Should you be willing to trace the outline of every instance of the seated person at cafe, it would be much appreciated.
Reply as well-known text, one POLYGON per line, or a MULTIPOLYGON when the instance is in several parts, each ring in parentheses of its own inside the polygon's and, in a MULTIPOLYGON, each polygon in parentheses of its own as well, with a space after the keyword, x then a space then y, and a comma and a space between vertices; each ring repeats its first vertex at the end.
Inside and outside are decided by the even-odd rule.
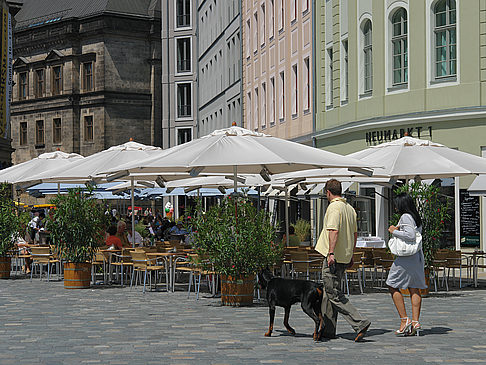
POLYGON ((172 236, 182 236, 188 234, 188 232, 183 228, 182 223, 181 221, 178 221, 176 225, 171 228, 170 227, 169 234, 172 236))
MULTIPOLYGON (((135 230, 134 236, 134 240, 135 246, 139 246, 139 247, 143 246, 143 239, 141 235, 135 230)), ((129 243, 132 244, 132 228, 131 224, 128 224, 127 227, 128 234, 127 237, 129 243)))
POLYGON ((110 247, 113 246, 113 248, 122 250, 122 243, 120 239, 117 235, 117 227, 113 225, 108 228, 107 232, 109 235, 106 240, 106 245, 110 247))
MULTIPOLYGON (((289 242, 288 247, 300 247, 300 240, 295 234, 295 228, 292 226, 290 226, 289 229, 289 242)), ((282 241, 283 245, 285 246, 287 243, 286 239, 286 235, 284 234, 282 241)))
POLYGON ((125 222, 120 220, 117 225, 117 230, 116 235, 120 240, 122 244, 123 247, 131 247, 131 245, 128 240, 126 230, 126 224, 125 222))

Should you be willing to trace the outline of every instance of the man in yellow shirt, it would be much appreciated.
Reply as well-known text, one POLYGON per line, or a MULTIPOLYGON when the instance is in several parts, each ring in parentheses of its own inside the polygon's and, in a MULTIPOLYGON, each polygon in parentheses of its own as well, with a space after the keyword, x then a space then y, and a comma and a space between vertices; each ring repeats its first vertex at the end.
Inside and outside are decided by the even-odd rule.
POLYGON ((352 265, 353 253, 357 238, 357 228, 356 213, 354 209, 341 195, 341 183, 334 179, 330 179, 325 186, 326 195, 329 202, 324 219, 324 226, 315 249, 325 257, 322 269, 322 274, 325 293, 323 297, 321 308, 324 320, 323 338, 335 338, 336 332, 337 313, 340 312, 357 333, 355 340, 357 342, 362 340, 371 323, 368 319, 364 318, 349 301, 341 290, 341 282, 347 267, 352 265))

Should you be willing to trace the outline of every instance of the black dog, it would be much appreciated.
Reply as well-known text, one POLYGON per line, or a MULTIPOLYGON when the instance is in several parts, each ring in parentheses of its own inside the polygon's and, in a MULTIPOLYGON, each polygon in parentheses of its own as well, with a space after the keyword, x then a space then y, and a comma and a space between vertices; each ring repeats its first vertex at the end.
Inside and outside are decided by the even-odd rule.
POLYGON ((301 302, 301 307, 306 314, 314 320, 315 324, 315 329, 313 337, 316 341, 320 339, 322 332, 323 318, 321 312, 321 305, 323 293, 323 286, 312 281, 287 279, 277 277, 273 277, 272 273, 267 269, 258 274, 258 280, 262 288, 267 289, 267 300, 269 307, 270 324, 269 329, 265 336, 269 337, 272 333, 276 306, 282 306, 285 310, 284 321, 284 325, 290 334, 295 335, 295 331, 288 323, 291 306, 296 303, 301 302))

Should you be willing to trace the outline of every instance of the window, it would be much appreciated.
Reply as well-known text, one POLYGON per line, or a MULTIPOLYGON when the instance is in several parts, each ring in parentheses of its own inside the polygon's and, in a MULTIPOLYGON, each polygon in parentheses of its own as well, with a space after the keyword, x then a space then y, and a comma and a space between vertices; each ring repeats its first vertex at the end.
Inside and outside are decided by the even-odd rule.
POLYGON ((19 144, 22 146, 27 145, 28 141, 27 122, 20 122, 19 144))
POLYGON ((251 129, 252 123, 252 107, 253 107, 252 103, 252 99, 251 92, 248 92, 247 95, 246 115, 247 120, 246 121, 246 125, 247 129, 251 129))
POLYGON ((266 121, 267 103, 267 98, 266 87, 266 83, 262 83, 261 111, 261 124, 262 128, 266 128, 266 121))
POLYGON ((293 117, 297 116, 298 112, 298 91, 297 91, 299 86, 298 83, 298 69, 297 64, 293 65, 292 66, 292 97, 291 104, 292 115, 293 117))
POLYGON ((349 86, 348 65, 348 41, 347 39, 342 42, 342 48, 343 56, 342 63, 343 67, 342 72, 342 79, 343 91, 341 97, 341 99, 345 102, 347 102, 349 97, 349 86))
POLYGON ((178 114, 177 114, 179 118, 186 118, 192 116, 192 100, 191 83, 182 83, 177 85, 177 108, 178 114))
POLYGON ((54 66, 52 69, 52 95, 57 95, 61 94, 62 88, 62 67, 60 66, 54 66))
POLYGON ((53 121, 53 144, 59 144, 61 143, 62 133, 61 122, 61 118, 54 118, 53 121))
POLYGON ((285 0, 279 0, 279 31, 283 31, 284 25, 284 18, 285 4, 285 0))
POLYGON ((333 93, 334 89, 333 80, 333 49, 329 47, 326 51, 326 106, 328 107, 332 107, 333 105, 333 97, 334 97, 333 93))
POLYGON ((45 88, 45 70, 43 69, 39 69, 35 71, 35 97, 37 98, 42 97, 44 96, 45 88))
POLYGON ((177 73, 191 72, 191 42, 190 38, 180 38, 176 40, 177 44, 177 73))
POLYGON ((251 21, 249 18, 247 21, 247 29, 246 46, 246 57, 249 58, 250 56, 250 51, 251 47, 250 42, 251 36, 250 38, 251 32, 251 21))
POLYGON ((284 71, 281 71, 279 77, 280 75, 279 95, 279 119, 281 122, 284 121, 285 117, 285 75, 284 71))
POLYGON ((93 135, 94 131, 93 124, 93 116, 85 116, 84 119, 84 141, 88 142, 92 142, 94 140, 93 135))
POLYGON ((309 0, 302 0, 302 12, 305 13, 309 10, 309 0))
POLYGON ((44 121, 42 120, 37 120, 36 123, 36 145, 44 145, 44 121))
POLYGON ((373 75, 372 52, 372 24, 370 20, 366 20, 364 24, 362 29, 363 35, 363 59, 364 81, 364 92, 368 93, 372 92, 373 84, 373 75))
POLYGON ((176 0, 176 27, 178 28, 185 27, 189 27, 190 25, 190 9, 191 1, 189 0, 176 0))
POLYGON ((297 15, 297 0, 291 0, 291 21, 292 23, 296 21, 297 15))
POLYGON ((92 91, 94 90, 93 77, 93 62, 86 62, 88 63, 83 63, 83 73, 82 71, 83 79, 83 90, 86 91, 92 91))
POLYGON ((192 140, 192 128, 180 128, 178 129, 177 130, 177 143, 178 145, 186 143, 192 140))
POLYGON ((260 32, 260 44, 263 46, 265 44, 266 28, 266 20, 265 3, 261 4, 261 9, 260 32))
POLYGON ((311 98, 310 79, 310 72, 309 57, 308 57, 304 59, 304 93, 303 106, 304 112, 309 111, 310 109, 311 98))
POLYGON ((23 73, 19 73, 18 80, 19 78, 19 100, 24 100, 27 98, 28 94, 28 73, 26 72, 21 72, 23 73))
POLYGON ((259 126, 259 101, 260 103, 259 96, 259 90, 257 86, 254 91, 255 91, 254 98, 253 97, 254 107, 254 111, 253 115, 254 123, 254 129, 257 130, 259 126))
POLYGON ((435 77, 440 78, 454 76, 457 74, 457 61, 456 48, 457 44, 456 37, 456 5, 455 0, 442 0, 437 2, 434 8, 434 14, 435 22, 434 27, 435 49, 435 77))
POLYGON ((270 125, 271 125, 275 124, 276 116, 276 101, 275 82, 275 78, 273 77, 271 77, 270 82, 271 91, 270 89, 271 102, 270 119, 270 125))
POLYGON ((271 4, 270 13, 271 20, 270 25, 269 37, 271 40, 274 36, 275 26, 275 13, 274 0, 270 0, 270 6, 271 4))
POLYGON ((253 37, 253 52, 257 52, 258 48, 258 14, 256 11, 254 14, 254 18, 253 37))
POLYGON ((393 85, 407 84, 408 80, 408 61, 407 20, 407 11, 403 8, 396 10, 392 18, 392 47, 393 77, 393 85))

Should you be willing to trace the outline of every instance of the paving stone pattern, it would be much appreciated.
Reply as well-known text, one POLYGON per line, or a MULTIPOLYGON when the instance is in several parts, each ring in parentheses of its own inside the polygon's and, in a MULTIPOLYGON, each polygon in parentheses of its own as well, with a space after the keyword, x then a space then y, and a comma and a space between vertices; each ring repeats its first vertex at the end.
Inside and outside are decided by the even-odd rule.
POLYGON ((422 322, 425 330, 422 337, 397 338, 393 334, 399 323, 389 295, 384 292, 375 292, 362 295, 351 295, 351 301, 373 322, 365 343, 353 343, 354 334, 344 319, 338 319, 338 339, 317 343, 312 340, 313 323, 296 304, 291 310, 290 323, 298 333, 295 337, 288 335, 283 328, 283 309, 277 309, 274 335, 270 338, 263 337, 268 325, 268 310, 264 303, 242 308, 225 307, 220 305, 220 299, 208 298, 206 292, 198 302, 193 294, 189 300, 185 292, 166 293, 162 291, 142 293, 140 288, 99 286, 86 290, 65 290, 61 281, 47 282, 34 278, 32 284, 29 279, 0 280, 0 364, 264 364, 282 363, 287 364, 393 364, 397 363, 418 364, 430 363, 457 364, 486 362, 486 290, 467 290, 445 293, 424 299, 422 322))

